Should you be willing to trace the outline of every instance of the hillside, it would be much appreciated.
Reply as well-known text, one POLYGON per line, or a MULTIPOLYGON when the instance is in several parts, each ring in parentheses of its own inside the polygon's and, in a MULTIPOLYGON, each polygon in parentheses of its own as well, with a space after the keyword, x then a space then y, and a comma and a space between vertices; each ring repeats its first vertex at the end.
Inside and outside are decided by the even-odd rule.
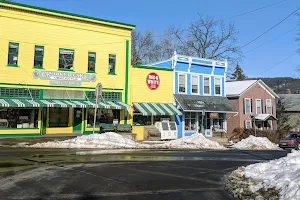
POLYGON ((273 78, 254 78, 256 79, 260 79, 262 80, 271 88, 278 94, 285 94, 287 93, 287 89, 290 89, 291 93, 294 94, 300 94, 300 79, 296 78, 288 77, 275 77, 273 78))

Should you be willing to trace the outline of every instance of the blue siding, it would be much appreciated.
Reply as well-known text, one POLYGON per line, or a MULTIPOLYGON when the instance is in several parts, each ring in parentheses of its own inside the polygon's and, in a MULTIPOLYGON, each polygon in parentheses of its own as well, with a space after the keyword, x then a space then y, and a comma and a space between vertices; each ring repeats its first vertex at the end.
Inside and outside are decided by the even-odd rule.
POLYGON ((215 67, 214 71, 214 75, 219 75, 223 76, 225 73, 225 68, 221 67, 215 67))
POLYGON ((181 116, 176 115, 175 117, 175 121, 177 126, 178 134, 178 138, 181 138, 182 136, 182 125, 183 117, 181 116))
POLYGON ((177 62, 176 65, 176 71, 183 71, 188 72, 188 70, 189 64, 187 63, 177 62))
POLYGON ((184 134, 186 136, 190 136, 196 133, 196 131, 185 131, 184 134))
POLYGON ((200 96, 203 96, 203 75, 200 75, 199 78, 200 94, 200 96))
POLYGON ((226 78, 222 77, 222 96, 225 96, 225 79, 226 78))
POLYGON ((167 68, 172 69, 172 61, 170 60, 171 61, 161 62, 163 63, 154 64, 154 66, 163 68, 167 68))
POLYGON ((190 95, 191 95, 191 74, 187 74, 187 94, 190 95))
POLYGON ((212 67, 208 66, 199 65, 195 64, 191 64, 190 72, 199 73, 207 74, 211 74, 212 70, 212 67))
POLYGON ((175 72, 175 84, 174 82, 175 86, 174 85, 175 89, 175 94, 178 94, 178 88, 179 90, 178 83, 178 72, 175 72))
POLYGON ((211 76, 211 96, 214 96, 215 94, 214 80, 214 76, 211 76))
POLYGON ((192 59, 192 62, 202 64, 212 65, 213 63, 210 61, 203 60, 197 59, 192 59))

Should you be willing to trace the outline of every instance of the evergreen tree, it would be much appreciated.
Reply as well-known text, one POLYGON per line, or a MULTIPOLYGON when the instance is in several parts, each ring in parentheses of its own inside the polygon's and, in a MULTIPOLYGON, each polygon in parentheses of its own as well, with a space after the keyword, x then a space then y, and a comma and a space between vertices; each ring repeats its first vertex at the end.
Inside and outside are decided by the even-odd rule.
POLYGON ((276 110, 277 124, 277 128, 280 130, 289 130, 291 128, 289 124, 288 123, 288 116, 285 111, 285 107, 283 103, 282 103, 280 99, 278 99, 277 102, 276 110))
POLYGON ((238 62, 234 70, 234 71, 231 75, 231 79, 234 80, 238 81, 245 80, 247 78, 242 69, 239 65, 238 62))

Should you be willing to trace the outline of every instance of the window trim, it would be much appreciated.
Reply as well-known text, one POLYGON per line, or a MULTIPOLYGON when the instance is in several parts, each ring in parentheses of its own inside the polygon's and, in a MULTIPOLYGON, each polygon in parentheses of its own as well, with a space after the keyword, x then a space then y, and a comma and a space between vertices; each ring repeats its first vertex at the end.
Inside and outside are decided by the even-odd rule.
POLYGON ((214 77, 214 95, 217 96, 222 96, 222 91, 223 93, 222 88, 222 77, 214 77), (219 79, 220 81, 220 94, 216 94, 216 79, 219 79))
POLYGON ((191 94, 195 95, 199 95, 200 91, 200 87, 198 86, 200 86, 199 81, 199 75, 192 75, 191 73, 191 94), (193 84, 193 77, 197 77, 197 93, 195 93, 192 91, 193 87, 192 88, 193 84))
POLYGON ((245 129, 252 129, 252 121, 250 120, 245 120, 245 129), (250 127, 247 127, 247 122, 250 122, 250 127))
POLYGON ((256 114, 263 114, 262 103, 262 99, 255 99, 255 108, 256 114), (258 113, 257 104, 258 106, 257 102, 259 101, 260 103, 260 109, 261 113, 258 113))
POLYGON ((9 56, 10 52, 9 54, 10 44, 14 44, 18 46, 17 59, 17 64, 8 64, 8 59, 7 62, 7 66, 12 67, 20 67, 18 66, 19 62, 19 51, 20 47, 19 43, 15 42, 9 42, 8 48, 9 46, 8 50, 8 54, 7 52, 8 56, 7 58, 9 58, 9 56))
POLYGON ((251 98, 244 98, 244 114, 246 114, 247 115, 252 113, 251 100, 251 98), (246 109, 247 111, 246 106, 246 100, 249 100, 250 104, 250 113, 246 113, 246 109))
POLYGON ((59 57, 60 53, 60 50, 64 50, 73 51, 73 64, 72 62, 73 66, 73 69, 69 69, 61 68, 60 70, 59 66, 59 62, 58 65, 58 70, 61 71, 74 71, 74 67, 75 55, 75 50, 74 49, 60 48, 59 49, 59 54, 58 57, 60 62, 60 55, 59 57))
POLYGON ((110 72, 109 69, 108 67, 108 75, 117 75, 116 72, 117 61, 116 63, 117 60, 116 57, 117 59, 117 54, 111 53, 109 53, 108 56, 108 66, 109 68, 109 63, 110 55, 114 55, 115 57, 115 65, 114 72, 110 72))
POLYGON ((266 112, 264 113, 269 114, 271 114, 272 116, 273 112, 272 99, 266 99, 266 112), (268 100, 270 102, 271 108, 270 106, 271 109, 271 113, 267 113, 268 104, 268 100))
POLYGON ((178 94, 187 94, 187 74, 185 73, 178 73, 178 94), (180 83, 180 78, 179 80, 180 75, 184 75, 185 77, 185 92, 180 92, 180 89, 179 91, 180 85, 179 87, 180 83))
POLYGON ((203 76, 203 93, 204 97, 205 95, 210 96, 211 94, 211 76, 203 76), (209 93, 205 93, 205 88, 204 90, 205 86, 205 78, 209 78, 209 93))
POLYGON ((42 66, 36 66, 33 64, 34 65, 33 68, 38 69, 44 69, 44 48, 45 50, 44 46, 39 45, 35 45, 34 48, 34 62, 35 60, 35 56, 36 58, 35 51, 36 47, 39 47, 43 49, 42 62, 42 66))
POLYGON ((88 68, 87 73, 96 73, 96 60, 97 56, 95 51, 88 51, 88 67, 87 65, 88 68), (93 70, 89 70, 89 54, 94 54, 95 55, 94 68, 94 72, 93 70))

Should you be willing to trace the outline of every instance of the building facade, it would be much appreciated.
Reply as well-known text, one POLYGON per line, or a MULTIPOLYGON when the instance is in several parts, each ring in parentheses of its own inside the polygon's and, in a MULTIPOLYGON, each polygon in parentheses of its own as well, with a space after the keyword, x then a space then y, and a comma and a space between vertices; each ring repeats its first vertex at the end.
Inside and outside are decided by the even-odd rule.
POLYGON ((128 24, 51 10, 17 3, 0 1, 0 8, 0 132, 0 136, 35 136, 45 134, 55 134, 74 133, 83 134, 92 132, 94 111, 95 107, 99 108, 97 112, 96 131, 99 131, 99 123, 112 123, 117 120, 121 124, 128 124, 128 112, 131 112, 128 105, 129 97, 129 83, 131 32, 135 26, 128 24), (95 105, 95 87, 100 81, 102 85, 102 101, 95 105))
POLYGON ((226 82, 226 94, 229 100, 238 112, 238 115, 230 115, 228 119, 228 133, 232 133, 234 128, 247 128, 268 129, 276 129, 277 125, 276 120, 276 98, 278 98, 277 94, 271 89, 261 80, 247 80, 243 81, 238 81, 226 82))
POLYGON ((191 135, 199 132, 208 133, 205 135, 211 135, 212 132, 222 132, 226 133, 227 129, 226 114, 235 112, 233 108, 227 99, 225 89, 226 73, 228 65, 226 61, 219 61, 185 56, 179 55, 176 54, 169 60, 153 64, 154 66, 173 69, 173 88, 174 100, 173 102, 176 107, 183 112, 182 116, 176 116, 176 121, 178 129, 178 138, 191 135))

